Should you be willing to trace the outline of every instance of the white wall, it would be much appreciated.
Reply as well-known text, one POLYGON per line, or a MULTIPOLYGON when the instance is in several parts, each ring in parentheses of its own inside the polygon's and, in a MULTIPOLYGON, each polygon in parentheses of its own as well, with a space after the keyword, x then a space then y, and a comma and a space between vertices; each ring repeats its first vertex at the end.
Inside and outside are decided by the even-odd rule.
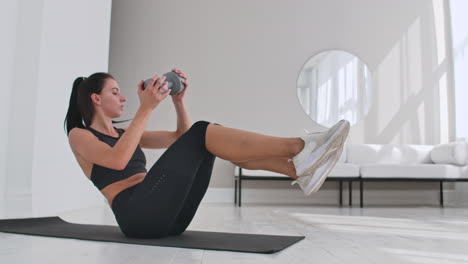
MULTIPOLYGON (((348 143, 394 143, 435 144, 455 138, 453 119, 452 77, 447 50, 444 19, 446 12, 444 1, 407 0, 351 0, 303 0, 285 1, 257 0, 225 1, 213 0, 187 1, 113 0, 110 52, 110 72, 115 75, 129 102, 125 119, 133 116, 138 104, 135 88, 138 81, 156 72, 162 73, 178 66, 187 72, 191 83, 186 100, 192 121, 204 119, 232 127, 279 136, 299 136, 305 128, 309 130, 323 129, 308 118, 299 104, 296 92, 296 81, 302 66, 309 57, 321 51, 336 48, 353 53, 367 64, 374 77, 374 100, 368 116, 352 127, 348 143)), ((169 99, 156 109, 149 124, 150 129, 174 129, 176 116, 169 99)), ((217 159, 211 187, 233 187, 232 165, 217 159)), ((149 165, 158 156, 150 154, 148 161, 149 165)))
POLYGON ((40 21, 42 16, 43 7, 44 1, 28 1, 18 1, 13 5, 5 5, 6 11, 11 13, 8 17, 7 25, 12 25, 15 32, 14 38, 7 39, 6 45, 11 46, 9 58, 13 60, 7 73, 11 75, 5 79, 10 81, 10 86, 5 87, 9 95, 7 108, 4 117, 6 122, 5 133, 6 146, 4 186, 6 197, 23 202, 22 206, 29 209, 31 208, 30 198, 31 194, 32 150, 32 146, 34 134, 34 105, 36 100, 39 56, 39 49, 41 25, 40 21))
POLYGON ((95 71, 108 71, 111 1, 71 1, 49 0, 38 1, 23 0, 16 2, 2 2, 0 9, 8 14, 9 36, 14 36, 6 39, 6 49, 1 52, 12 52, 6 63, 14 62, 5 79, 10 85, 5 90, 10 99, 10 105, 2 106, 6 111, 2 113, 2 121, 6 119, 8 134, 3 132, 6 137, 2 144, 6 146, 6 155, 2 160, 2 172, 6 202, 21 199, 23 208, 29 206, 33 215, 51 215, 61 211, 103 204, 104 200, 102 196, 86 178, 78 166, 68 145, 68 140, 64 131, 63 122, 67 109, 73 81, 77 76, 87 76, 95 71))
POLYGON ((108 71, 108 65, 111 5, 111 1, 76 1, 46 0, 44 8, 44 14, 42 19, 43 29, 41 33, 40 67, 37 89, 38 93, 35 108, 36 117, 35 122, 36 131, 34 139, 34 158, 32 179, 33 209, 35 214, 45 214, 62 210, 96 205, 97 201, 104 201, 103 197, 94 186, 84 175, 74 157, 68 145, 68 139, 64 133, 63 122, 68 106, 73 80, 79 76, 87 76, 96 71, 108 71), (51 183, 55 188, 51 189, 51 183))
POLYGON ((1 127, 0 132, 0 200, 4 197, 6 190, 6 162, 8 142, 8 129, 10 105, 11 93, 10 87, 13 85, 13 73, 14 57, 16 38, 16 33, 17 1, 13 0, 4 0, 0 11, 0 32, 3 32, 2 41, 0 41, 0 57, 2 58, 0 61, 0 79, 3 80, 3 88, 1 89, 3 101, 0 105, 0 123, 1 127))

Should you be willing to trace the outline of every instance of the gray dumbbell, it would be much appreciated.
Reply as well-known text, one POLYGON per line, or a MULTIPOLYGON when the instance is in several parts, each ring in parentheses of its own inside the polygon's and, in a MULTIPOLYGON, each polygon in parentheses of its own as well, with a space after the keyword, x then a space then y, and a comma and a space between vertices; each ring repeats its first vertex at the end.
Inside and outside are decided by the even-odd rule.
MULTIPOLYGON (((174 95, 179 93, 183 91, 185 89, 185 85, 182 82, 184 79, 180 77, 175 73, 171 71, 164 74, 162 75, 166 76, 166 79, 164 83, 161 87, 167 82, 168 83, 167 90, 162 93, 165 93, 168 89, 172 89, 170 95, 174 95)), ((143 85, 143 90, 145 89, 147 85, 151 82, 151 78, 147 79, 146 79, 143 85)), ((155 82, 160 79, 159 78, 155 81, 155 82)))

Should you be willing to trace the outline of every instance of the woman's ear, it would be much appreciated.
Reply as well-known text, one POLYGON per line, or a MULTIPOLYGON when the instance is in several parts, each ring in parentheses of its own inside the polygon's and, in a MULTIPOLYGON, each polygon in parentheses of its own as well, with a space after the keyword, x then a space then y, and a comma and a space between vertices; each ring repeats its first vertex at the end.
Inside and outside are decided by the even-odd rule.
POLYGON ((100 105, 101 102, 100 97, 98 94, 94 93, 91 94, 91 99, 94 104, 100 105))

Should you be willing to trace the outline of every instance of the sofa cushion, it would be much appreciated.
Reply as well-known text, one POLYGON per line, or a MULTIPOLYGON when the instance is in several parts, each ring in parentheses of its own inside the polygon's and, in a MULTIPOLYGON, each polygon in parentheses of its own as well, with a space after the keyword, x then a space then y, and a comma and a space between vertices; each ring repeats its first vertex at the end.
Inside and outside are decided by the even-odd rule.
POLYGON ((436 145, 431 152, 431 158, 434 163, 441 164, 453 164, 463 166, 467 164, 468 160, 468 144, 463 141, 458 141, 454 142, 449 143, 436 145))
MULTIPOLYGON (((359 177, 360 170, 360 166, 357 164, 353 164, 343 163, 337 162, 335 166, 330 173, 328 177, 359 177)), ((256 170, 242 169, 242 174, 243 176, 278 177, 288 177, 288 176, 281 174, 264 170, 256 170)), ((235 165, 235 176, 239 176, 239 167, 235 165)))
POLYGON ((373 144, 358 144, 354 145, 348 145, 347 150, 347 163, 362 164, 372 163, 387 164, 428 164, 433 163, 430 154, 433 147, 432 145, 401 145, 387 144, 383 145, 373 144))
MULTIPOLYGON (((264 170, 256 170, 242 169, 242 175, 245 176, 255 176, 274 177, 288 177, 286 175, 268 171, 264 170)), ((237 166, 235 166, 235 176, 239 176, 239 167, 237 166)))
POLYGON ((335 166, 331 171, 328 177, 351 177, 349 178, 355 177, 359 177, 360 175, 360 165, 358 164, 345 163, 337 162, 335 166))
POLYGON ((437 179, 440 178, 449 179, 468 178, 468 166, 461 167, 459 166, 444 164, 400 164, 402 165, 394 164, 362 164, 360 170, 362 178, 423 178, 437 179))

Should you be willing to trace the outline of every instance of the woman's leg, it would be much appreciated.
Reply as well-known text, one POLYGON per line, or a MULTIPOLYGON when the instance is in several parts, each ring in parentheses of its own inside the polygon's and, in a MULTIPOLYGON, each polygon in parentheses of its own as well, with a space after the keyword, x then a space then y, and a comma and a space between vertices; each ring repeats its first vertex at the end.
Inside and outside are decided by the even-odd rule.
POLYGON ((290 162, 288 162, 288 157, 273 157, 268 159, 256 160, 251 160, 243 162, 231 162, 238 166, 245 169, 256 170, 265 170, 274 172, 286 175, 294 179, 298 179, 294 165, 290 162))
POLYGON ((176 220, 169 233, 169 235, 179 235, 184 232, 189 225, 195 215, 199 205, 205 194, 209 184, 212 172, 215 159, 215 156, 210 153, 208 153, 198 169, 190 190, 185 200, 185 202, 176 220))
POLYGON ((304 141, 300 138, 288 138, 269 136, 247 131, 210 124, 207 129, 206 136, 206 147, 208 151, 218 157, 229 161, 240 162, 251 160, 266 159, 274 157, 285 157, 292 158, 304 148, 304 141))
MULTIPOLYGON (((221 158, 233 161, 242 161, 274 157, 292 157, 303 148, 304 142, 299 138, 283 138, 267 136, 251 132, 228 128, 224 129, 218 129, 223 127, 203 121, 199 121, 193 124, 191 128, 166 150, 161 157, 148 172, 143 182, 136 185, 128 200, 122 202, 117 211, 116 217, 120 227, 127 236, 136 237, 159 237, 167 235, 170 231, 185 230, 196 211, 199 202, 187 205, 188 199, 197 178, 198 173, 206 156, 210 153, 221 158), (170 229, 176 226, 177 220, 184 223, 173 230, 170 229)), ((209 177, 203 188, 195 188, 193 192, 201 199, 209 182, 209 177)), ((211 175, 211 168, 209 172, 203 175, 211 175)))
MULTIPOLYGON (((178 218, 186 203, 193 186, 197 186, 197 173, 204 162, 205 158, 210 155, 205 146, 205 141, 206 127, 210 123, 203 121, 196 123, 173 144, 169 147, 150 169, 142 182, 136 185, 133 191, 127 200, 120 203, 121 205, 115 210, 117 222, 124 234, 130 237, 153 238, 166 236, 178 218)), ((206 173, 204 180, 203 186, 208 186, 211 170, 205 169, 206 173)), ((201 187, 196 189, 204 191, 201 187)))
MULTIPOLYGON (((215 157, 213 154, 209 153, 201 165, 196 175, 189 193, 187 196, 186 201, 174 225, 171 230, 170 235, 179 235, 184 232, 192 220, 205 193, 208 187, 213 168, 215 157)), ((232 162, 242 168, 256 170, 267 170, 287 175, 293 179, 297 179, 294 166, 291 162, 288 162, 288 157, 272 157, 272 158, 261 160, 251 160, 243 162, 232 162)))

